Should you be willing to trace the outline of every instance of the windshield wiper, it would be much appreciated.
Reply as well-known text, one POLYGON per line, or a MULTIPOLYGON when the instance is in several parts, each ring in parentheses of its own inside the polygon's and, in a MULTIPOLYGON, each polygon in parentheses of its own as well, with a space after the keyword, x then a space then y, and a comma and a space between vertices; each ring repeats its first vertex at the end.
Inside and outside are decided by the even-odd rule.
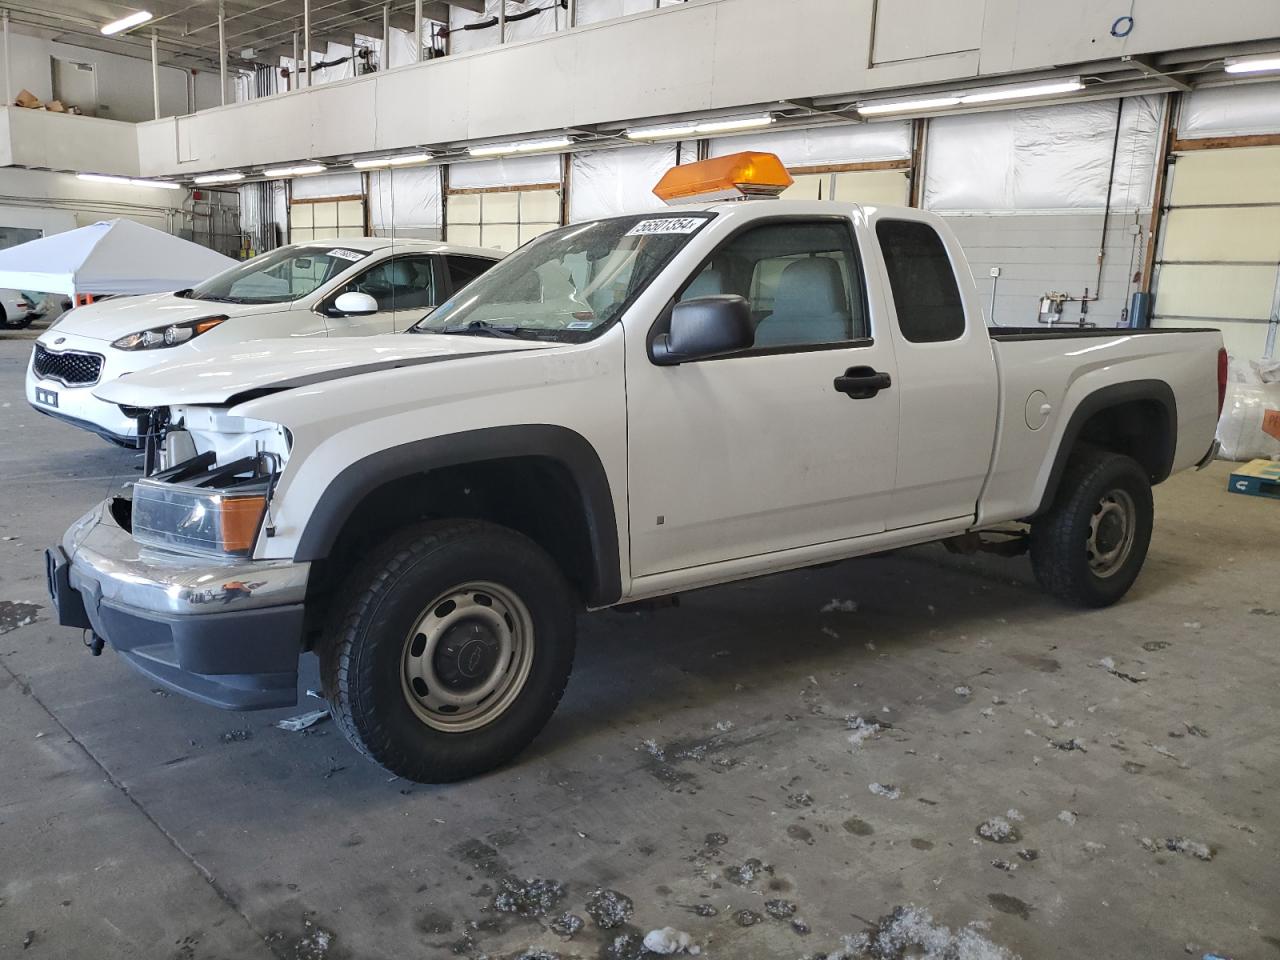
POLYGON ((431 331, 424 328, 422 332, 435 332, 448 335, 473 335, 515 339, 525 339, 519 332, 522 328, 512 325, 496 325, 483 320, 472 320, 465 324, 443 328, 438 331, 431 331))

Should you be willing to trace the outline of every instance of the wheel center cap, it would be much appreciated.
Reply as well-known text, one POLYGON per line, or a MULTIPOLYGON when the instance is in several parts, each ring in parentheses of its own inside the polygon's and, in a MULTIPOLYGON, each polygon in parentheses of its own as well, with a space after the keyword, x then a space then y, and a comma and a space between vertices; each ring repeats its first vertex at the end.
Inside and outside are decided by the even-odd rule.
POLYGON ((442 638, 436 652, 435 663, 436 672, 441 682, 450 690, 456 692, 465 692, 480 686, 491 676, 497 664, 501 646, 500 640, 493 628, 486 624, 475 620, 469 620, 451 626, 442 638))

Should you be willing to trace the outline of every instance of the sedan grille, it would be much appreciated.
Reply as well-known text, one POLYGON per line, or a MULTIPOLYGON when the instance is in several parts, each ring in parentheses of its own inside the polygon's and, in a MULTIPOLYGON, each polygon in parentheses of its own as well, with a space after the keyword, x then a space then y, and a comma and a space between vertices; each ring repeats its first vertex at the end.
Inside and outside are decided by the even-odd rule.
POLYGON ((69 386, 76 385, 89 385, 97 382, 101 373, 103 357, 96 354, 74 351, 50 351, 38 342, 35 347, 33 370, 38 377, 52 379, 69 386))

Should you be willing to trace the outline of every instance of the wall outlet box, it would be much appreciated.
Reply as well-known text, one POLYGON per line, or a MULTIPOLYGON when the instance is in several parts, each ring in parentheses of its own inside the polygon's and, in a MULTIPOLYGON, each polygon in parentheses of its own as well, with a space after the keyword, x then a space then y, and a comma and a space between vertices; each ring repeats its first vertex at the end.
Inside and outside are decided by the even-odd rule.
POLYGON ((1001 268, 997 266, 990 267, 989 276, 993 278, 998 278, 1001 274, 1001 268))

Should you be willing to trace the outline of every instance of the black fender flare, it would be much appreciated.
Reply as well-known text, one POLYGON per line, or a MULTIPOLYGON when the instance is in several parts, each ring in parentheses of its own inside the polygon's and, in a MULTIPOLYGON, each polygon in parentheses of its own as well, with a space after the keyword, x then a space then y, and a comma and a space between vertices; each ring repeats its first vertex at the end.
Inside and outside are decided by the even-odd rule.
POLYGON ((1072 413, 1057 450, 1045 490, 1033 516, 1041 515, 1052 506, 1068 462, 1085 425, 1092 417, 1108 408, 1136 401, 1155 402, 1162 410, 1167 423, 1164 437, 1156 458, 1158 466, 1151 474, 1152 484, 1158 484, 1170 475, 1176 451, 1178 429, 1177 402, 1173 391, 1166 381, 1150 379, 1133 381, 1102 387, 1084 397, 1072 413))
POLYGON ((621 596, 620 554, 613 495, 602 462, 592 444, 579 433, 564 427, 542 423, 484 428, 422 439, 387 448, 349 464, 332 480, 316 504, 304 528, 294 555, 294 561, 314 561, 327 557, 348 518, 370 492, 387 483, 437 469, 512 457, 544 457, 560 463, 573 479, 586 512, 585 520, 592 553, 592 586, 588 602, 591 607, 614 604, 621 596))

